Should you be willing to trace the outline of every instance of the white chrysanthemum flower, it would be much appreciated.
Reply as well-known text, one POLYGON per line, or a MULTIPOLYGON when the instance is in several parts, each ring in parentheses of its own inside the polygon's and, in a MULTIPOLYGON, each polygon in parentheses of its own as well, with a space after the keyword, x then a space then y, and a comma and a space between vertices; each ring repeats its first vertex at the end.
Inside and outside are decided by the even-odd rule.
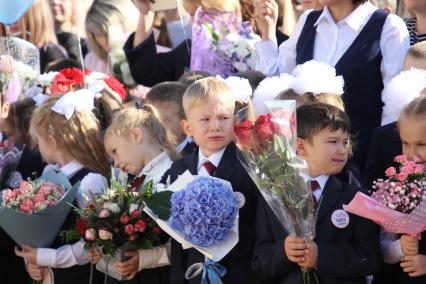
POLYGON ((335 68, 329 65, 318 61, 312 60, 296 66, 292 73, 295 78, 291 83, 290 88, 300 95, 309 92, 313 93, 314 95, 323 93, 338 94, 343 94, 344 81, 342 76, 336 76, 336 72, 335 68))
POLYGON ((413 68, 407 71, 403 71, 387 83, 382 93, 382 100, 384 104, 381 124, 383 125, 391 123, 397 120, 402 109, 414 99, 419 96, 422 91, 426 88, 426 70, 413 68))

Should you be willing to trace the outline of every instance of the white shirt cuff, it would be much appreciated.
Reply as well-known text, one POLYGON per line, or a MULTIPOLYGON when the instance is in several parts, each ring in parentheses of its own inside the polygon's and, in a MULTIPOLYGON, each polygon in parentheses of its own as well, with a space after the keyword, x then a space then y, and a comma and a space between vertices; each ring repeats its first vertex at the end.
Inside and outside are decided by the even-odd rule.
POLYGON ((42 248, 38 248, 37 251, 37 265, 44 267, 55 267, 56 257, 56 249, 42 248))
POLYGON ((261 72, 268 76, 272 76, 278 74, 278 65, 277 61, 278 57, 278 48, 276 40, 266 40, 268 41, 263 41, 256 43, 257 59, 256 70, 261 72))
POLYGON ((163 245, 154 247, 149 249, 138 250, 139 254, 139 271, 146 269, 155 268, 170 265, 170 241, 163 245))

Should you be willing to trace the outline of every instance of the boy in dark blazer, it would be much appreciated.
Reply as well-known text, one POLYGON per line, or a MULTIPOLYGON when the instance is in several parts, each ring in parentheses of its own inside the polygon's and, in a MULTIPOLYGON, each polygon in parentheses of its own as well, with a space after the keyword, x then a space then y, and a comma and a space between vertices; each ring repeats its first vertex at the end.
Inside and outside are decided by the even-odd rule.
MULTIPOLYGON (((171 183, 187 170, 196 175, 209 175, 229 181, 232 185, 234 191, 241 192, 245 198, 245 203, 239 212, 239 243, 218 263, 226 268, 226 274, 221 278, 224 284, 245 283, 261 283, 256 278, 251 268, 252 251, 254 243, 254 222, 256 214, 257 203, 260 195, 255 185, 244 169, 237 157, 237 150, 233 140, 233 124, 234 100, 231 92, 224 82, 215 78, 206 78, 198 81, 189 86, 183 97, 183 102, 186 118, 183 122, 183 127, 187 135, 192 135, 199 148, 191 154, 172 164, 169 174, 171 183)), ((185 272, 190 265, 205 261, 205 256, 194 249, 184 250, 180 244, 172 239, 171 258, 171 283, 175 284, 192 283, 201 283, 201 275, 189 280, 185 280, 185 272)))
POLYGON ((256 221, 256 244, 254 249, 252 266, 256 274, 260 276, 269 283, 303 283, 301 268, 316 269, 321 284, 366 283, 366 276, 370 275, 379 269, 382 263, 382 259, 380 255, 378 226, 366 219, 351 214, 344 211, 342 205, 350 202, 358 190, 354 186, 343 183, 333 176, 341 171, 348 159, 349 133, 350 125, 348 117, 345 113, 333 106, 324 104, 310 104, 301 106, 297 110, 297 117, 298 135, 296 146, 298 156, 306 160, 309 167, 309 176, 303 176, 313 191, 314 203, 318 203, 316 211, 316 229, 314 241, 309 241, 290 235, 283 229, 278 220, 265 201, 259 203, 256 221))

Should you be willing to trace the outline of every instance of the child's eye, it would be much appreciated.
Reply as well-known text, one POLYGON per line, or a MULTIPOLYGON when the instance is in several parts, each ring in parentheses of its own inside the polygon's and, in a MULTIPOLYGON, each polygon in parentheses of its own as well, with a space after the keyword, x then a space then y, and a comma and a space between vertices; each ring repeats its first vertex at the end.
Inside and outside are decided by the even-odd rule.
POLYGON ((112 152, 112 154, 116 154, 116 149, 113 149, 112 152))
POLYGON ((201 121, 209 121, 209 118, 203 118, 201 119, 199 120, 201 121))

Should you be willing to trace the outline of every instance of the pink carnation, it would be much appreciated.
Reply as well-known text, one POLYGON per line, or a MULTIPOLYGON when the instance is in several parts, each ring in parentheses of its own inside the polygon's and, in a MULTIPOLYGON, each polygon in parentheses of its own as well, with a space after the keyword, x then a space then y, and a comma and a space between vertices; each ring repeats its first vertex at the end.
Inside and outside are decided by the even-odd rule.
POLYGON ((132 235, 134 233, 134 229, 133 225, 129 224, 125 226, 125 231, 128 235, 132 235))
POLYGON ((25 213, 31 213, 34 209, 34 204, 31 200, 27 199, 26 199, 21 203, 20 208, 20 210, 25 213))
POLYGON ((10 189, 6 189, 8 190, 4 190, 2 196, 2 200, 3 198, 4 202, 9 202, 11 200, 15 199, 16 195, 16 193, 10 189))
POLYGON ((120 218, 120 222, 123 224, 127 224, 129 221, 130 220, 129 216, 124 214, 124 216, 123 214, 120 218))
POLYGON ((146 226, 145 222, 142 220, 140 220, 135 224, 134 229, 137 232, 143 232, 145 230, 146 226))
POLYGON ((137 209, 134 209, 131 213, 131 217, 134 218, 136 218, 140 213, 141 212, 137 209))
POLYGON ((395 162, 399 163, 403 163, 407 161, 407 157, 404 155, 399 155, 394 158, 395 162))
POLYGON ((417 164, 415 167, 415 173, 418 174, 423 173, 424 171, 424 167, 423 165, 417 164))
POLYGON ((406 173, 402 172, 398 174, 398 179, 401 181, 405 181, 408 176, 406 173))
POLYGON ((39 193, 35 195, 33 200, 34 200, 35 203, 44 203, 46 201, 46 197, 43 193, 39 193))
POLYGON ((385 172, 386 176, 390 177, 394 175, 395 175, 396 171, 394 167, 389 167, 385 172))

